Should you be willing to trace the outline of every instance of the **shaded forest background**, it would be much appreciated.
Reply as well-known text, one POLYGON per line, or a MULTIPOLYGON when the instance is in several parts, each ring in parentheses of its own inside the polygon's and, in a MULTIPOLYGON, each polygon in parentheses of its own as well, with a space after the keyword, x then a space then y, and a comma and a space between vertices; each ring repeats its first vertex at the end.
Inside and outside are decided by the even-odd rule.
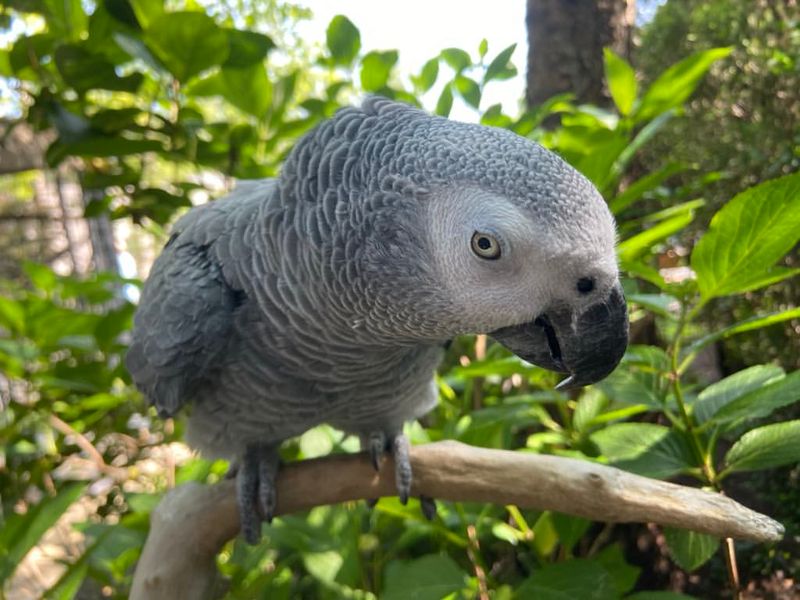
MULTIPOLYGON (((498 48, 478 38, 472 48, 446 48, 410 74, 398 71, 399 50, 362 48, 357 22, 336 16, 323 40, 303 40, 294 33, 297 21, 314 17, 298 4, 240 0, 207 4, 129 0, 90 3, 10 0, 0 10, 5 48, 0 49, 4 120, 0 124, 0 393, 1 595, 12 597, 126 597, 152 509, 166 489, 186 481, 219 481, 228 465, 203 461, 181 443, 182 421, 159 421, 132 387, 122 362, 138 290, 174 219, 188 207, 221 196, 240 178, 273 177, 296 139, 321 120, 369 93, 394 97, 447 117, 456 102, 472 108, 475 121, 512 130, 552 148, 587 175, 603 193, 620 224, 620 261, 631 306, 633 345, 620 370, 602 384, 569 397, 553 391, 553 376, 509 356, 480 336, 457 339, 439 373, 441 404, 408 432, 414 444, 451 438, 482 446, 551 453, 607 462, 639 473, 719 490, 784 522, 787 538, 775 547, 737 544, 738 569, 718 539, 646 525, 605 525, 554 513, 455 503, 443 505, 435 522, 422 521, 418 508, 384 498, 373 512, 360 505, 327 507, 275 521, 258 548, 231 541, 217 562, 228 582, 227 597, 406 597, 531 597, 664 598, 712 597, 791 598, 800 594, 800 491, 799 472, 800 326, 797 237, 800 208, 800 8, 795 0, 670 0, 649 5, 654 17, 638 25, 633 1, 572 2, 528 0, 529 47, 498 48), (485 103, 484 90, 525 71, 528 91, 516 106, 485 103), (737 263, 709 262, 702 247, 726 243, 742 250, 737 263)), ((292 460, 357 449, 340 432, 322 426, 285 445, 283 458, 292 460)))

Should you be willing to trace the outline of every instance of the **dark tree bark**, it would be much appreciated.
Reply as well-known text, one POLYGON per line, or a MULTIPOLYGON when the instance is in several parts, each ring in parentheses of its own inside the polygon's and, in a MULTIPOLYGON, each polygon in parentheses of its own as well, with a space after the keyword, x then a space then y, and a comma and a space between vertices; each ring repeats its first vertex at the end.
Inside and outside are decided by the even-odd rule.
POLYGON ((530 108, 555 95, 566 92, 574 93, 578 102, 606 105, 609 100, 603 79, 603 47, 610 47, 626 58, 630 52, 632 26, 635 16, 635 0, 527 0, 527 13, 526 22, 529 42, 526 101, 530 108))

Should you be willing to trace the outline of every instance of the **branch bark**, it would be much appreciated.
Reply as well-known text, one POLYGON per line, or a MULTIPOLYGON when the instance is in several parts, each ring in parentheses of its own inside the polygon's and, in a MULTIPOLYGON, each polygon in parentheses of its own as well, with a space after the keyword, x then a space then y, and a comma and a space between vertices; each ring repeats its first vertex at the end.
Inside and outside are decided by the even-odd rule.
MULTIPOLYGON (((557 511, 606 522, 650 522, 693 530, 722 538, 729 537, 764 542, 780 540, 784 530, 781 524, 722 495, 634 475, 608 466, 568 458, 477 448, 454 442, 440 442, 411 448, 411 461, 414 474, 413 493, 443 500, 486 502, 557 511)), ((135 600, 151 599, 212 598, 219 584, 214 560, 221 547, 238 533, 239 528, 233 480, 214 485, 187 484, 170 491, 152 515, 150 533, 134 576, 131 598, 135 600)), ((279 474, 277 515, 303 511, 315 506, 395 495, 394 465, 388 456, 379 473, 375 473, 366 454, 333 456, 286 465, 279 474)))

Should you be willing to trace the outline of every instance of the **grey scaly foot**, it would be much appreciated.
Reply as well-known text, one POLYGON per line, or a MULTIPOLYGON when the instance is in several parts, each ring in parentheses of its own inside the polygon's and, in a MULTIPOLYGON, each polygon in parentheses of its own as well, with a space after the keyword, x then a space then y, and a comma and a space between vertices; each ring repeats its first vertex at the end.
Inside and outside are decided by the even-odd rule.
POLYGON ((276 505, 276 496, 275 481, 279 465, 279 455, 277 446, 255 445, 247 448, 241 461, 236 475, 237 489, 237 500, 240 517, 241 531, 246 541, 251 544, 257 544, 261 536, 261 525, 262 519, 271 523, 276 505))
MULTIPOLYGON (((403 433, 388 436, 381 430, 371 432, 368 436, 361 436, 361 447, 369 453, 371 462, 375 470, 379 472, 382 455, 387 451, 391 452, 395 462, 395 478, 398 495, 402 504, 406 504, 410 494, 412 478, 412 471, 409 458, 409 441, 403 433)), ((368 506, 373 507, 378 500, 367 500, 368 506)))

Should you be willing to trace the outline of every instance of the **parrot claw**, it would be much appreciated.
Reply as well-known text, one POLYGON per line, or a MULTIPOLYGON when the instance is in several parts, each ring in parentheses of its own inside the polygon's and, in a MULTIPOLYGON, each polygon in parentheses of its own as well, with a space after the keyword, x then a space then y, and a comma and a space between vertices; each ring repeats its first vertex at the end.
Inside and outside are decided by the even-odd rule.
POLYGON ((376 472, 380 470, 380 461, 383 454, 386 450, 386 442, 387 442, 385 434, 381 431, 375 431, 370 434, 367 442, 372 465, 376 472))
POLYGON ((264 520, 271 523, 276 505, 276 494, 275 481, 279 464, 278 450, 276 446, 261 446, 257 445, 248 447, 236 473, 237 491, 237 502, 239 510, 241 530, 245 539, 249 544, 254 545, 259 542, 261 535, 261 522, 264 520))
POLYGON ((412 476, 412 471, 409 456, 409 445, 408 438, 402 434, 398 434, 392 440, 392 447, 391 449, 395 463, 395 475, 396 485, 400 502, 404 505, 406 504, 410 495, 412 476))
POLYGON ((429 521, 433 521, 437 514, 437 508, 436 503, 434 499, 427 496, 421 495, 419 499, 420 501, 420 506, 424 517, 429 521))

